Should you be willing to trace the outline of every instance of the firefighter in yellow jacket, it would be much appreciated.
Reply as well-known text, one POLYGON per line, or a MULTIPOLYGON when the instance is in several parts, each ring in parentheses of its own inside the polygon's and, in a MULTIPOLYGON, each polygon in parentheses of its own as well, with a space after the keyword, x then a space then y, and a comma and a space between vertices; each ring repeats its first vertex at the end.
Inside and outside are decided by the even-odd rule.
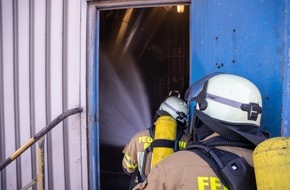
POLYGON ((177 152, 164 159, 151 170, 146 180, 142 183, 137 185, 134 190, 148 189, 149 190, 179 190, 226 190, 224 189, 245 190, 256 189, 254 171, 253 167, 252 152, 255 146, 266 139, 259 130, 262 108, 262 100, 261 95, 257 87, 250 81, 242 77, 235 75, 219 73, 215 73, 205 77, 194 84, 188 89, 185 98, 188 101, 195 101, 193 118, 191 122, 191 128, 193 141, 185 150, 177 152))
POLYGON ((184 131, 188 125, 188 106, 186 102, 179 97, 180 95, 175 96, 170 96, 162 103, 157 111, 155 116, 154 123, 148 130, 142 131, 138 133, 133 137, 128 145, 123 149, 124 157, 122 161, 123 170, 129 175, 131 176, 130 189, 131 189, 138 183, 142 182, 147 176, 152 166, 151 160, 152 158, 152 146, 154 138, 155 128, 155 124, 159 117, 168 115, 176 123, 177 127, 175 139, 173 142, 175 142, 173 147, 174 151, 177 151, 185 148, 188 140, 189 135, 185 135, 184 131))

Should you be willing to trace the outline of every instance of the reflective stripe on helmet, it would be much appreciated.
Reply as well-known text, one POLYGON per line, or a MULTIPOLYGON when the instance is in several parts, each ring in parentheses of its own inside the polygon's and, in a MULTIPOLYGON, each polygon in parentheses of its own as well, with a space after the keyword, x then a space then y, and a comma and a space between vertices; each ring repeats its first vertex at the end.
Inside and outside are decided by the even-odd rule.
POLYGON ((166 102, 164 102, 164 106, 165 105, 172 110, 177 113, 178 112, 175 108, 171 106, 166 102))
POLYGON ((232 100, 219 96, 208 93, 206 93, 206 98, 210 99, 210 100, 218 102, 232 107, 235 107, 244 111, 248 112, 248 119, 251 120, 257 120, 258 114, 261 114, 262 112, 262 108, 258 105, 260 104, 250 102, 249 104, 243 103, 236 101, 232 100))
POLYGON ((188 114, 181 112, 177 110, 166 102, 164 102, 165 107, 166 106, 170 109, 174 111, 177 115, 177 117, 175 118, 179 125, 181 125, 182 127, 184 126, 182 125, 187 126, 189 118, 188 119, 189 115, 188 114))

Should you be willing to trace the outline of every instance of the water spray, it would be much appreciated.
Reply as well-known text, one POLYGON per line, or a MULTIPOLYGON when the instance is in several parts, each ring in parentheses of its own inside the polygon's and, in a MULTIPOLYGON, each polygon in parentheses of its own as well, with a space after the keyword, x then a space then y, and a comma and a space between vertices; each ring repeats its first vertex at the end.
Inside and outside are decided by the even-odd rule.
POLYGON ((100 140, 103 144, 115 146, 125 146, 136 133, 142 130, 149 128, 151 124, 150 108, 148 99, 144 85, 133 60, 127 56, 118 57, 118 60, 109 60, 104 53, 100 53, 100 89, 99 93, 100 111, 100 140))

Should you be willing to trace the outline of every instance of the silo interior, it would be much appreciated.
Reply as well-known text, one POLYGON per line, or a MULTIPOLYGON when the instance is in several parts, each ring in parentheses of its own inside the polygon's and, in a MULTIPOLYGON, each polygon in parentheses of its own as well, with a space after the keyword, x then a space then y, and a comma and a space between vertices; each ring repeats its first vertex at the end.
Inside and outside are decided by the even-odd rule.
POLYGON ((99 44, 100 57, 99 62, 99 122, 100 156, 100 177, 101 189, 128 189, 129 178, 123 171, 122 166, 123 150, 125 146, 137 132, 149 128, 160 104, 168 95, 170 91, 179 91, 182 98, 188 86, 189 76, 189 6, 184 5, 184 10, 180 14, 177 10, 177 6, 168 6, 106 10, 100 11, 99 44))

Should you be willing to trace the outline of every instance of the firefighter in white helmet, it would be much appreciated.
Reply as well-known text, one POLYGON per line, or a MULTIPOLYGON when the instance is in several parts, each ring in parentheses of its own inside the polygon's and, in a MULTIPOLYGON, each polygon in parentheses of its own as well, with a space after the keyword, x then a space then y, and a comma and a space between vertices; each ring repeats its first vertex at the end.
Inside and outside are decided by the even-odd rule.
MULTIPOLYGON (((175 95, 171 95, 171 92, 168 97, 161 104, 159 108, 156 112, 153 125, 148 129, 137 133, 126 146, 123 151, 124 155, 122 162, 123 169, 127 174, 131 176, 130 186, 129 189, 131 189, 137 184, 145 180, 150 170, 152 165, 151 161, 152 157, 153 144, 154 138, 156 125, 156 121, 162 116, 166 116, 172 119, 176 125, 177 130, 175 135, 175 139, 172 144, 172 148, 175 152, 186 147, 189 136, 184 134, 184 130, 187 128, 189 119, 188 118, 188 106, 186 102, 180 98, 179 94, 175 95)), ((162 147, 164 145, 158 145, 162 147)))
POLYGON ((262 100, 260 92, 254 84, 245 78, 236 75, 219 73, 214 73, 205 77, 192 85, 186 92, 185 98, 188 102, 195 101, 193 118, 191 122, 191 126, 193 141, 185 150, 177 152, 164 159, 151 170, 146 180, 142 183, 137 185, 134 189, 156 189, 160 190, 165 189, 170 190, 183 189, 181 190, 228 189, 240 190, 251 189, 256 189, 252 157, 252 152, 255 146, 267 138, 259 131, 262 109, 262 100))

